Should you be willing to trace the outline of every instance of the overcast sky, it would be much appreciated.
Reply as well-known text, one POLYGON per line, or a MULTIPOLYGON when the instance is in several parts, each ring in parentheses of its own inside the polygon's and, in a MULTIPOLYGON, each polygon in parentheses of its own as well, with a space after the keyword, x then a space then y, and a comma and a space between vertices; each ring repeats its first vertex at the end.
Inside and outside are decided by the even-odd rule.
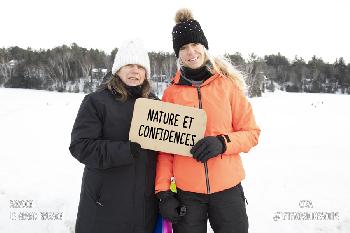
POLYGON ((321 57, 328 62, 334 62, 337 57, 344 57, 346 62, 350 64, 350 1, 346 0, 232 0, 225 1, 219 0, 153 0, 144 1, 124 0, 120 1, 98 0, 0 0, 0 20, 1 24, 0 47, 19 46, 25 48, 30 47, 34 49, 45 48, 51 48, 65 44, 69 45, 74 42, 83 47, 102 49, 108 53, 128 38, 142 38, 148 51, 163 51, 172 52, 171 30, 174 25, 174 17, 176 10, 182 7, 187 7, 191 9, 195 19, 199 21, 209 42, 209 50, 214 54, 219 54, 239 52, 246 58, 252 52, 260 56, 280 53, 292 60, 297 55, 309 60, 314 55, 321 57))

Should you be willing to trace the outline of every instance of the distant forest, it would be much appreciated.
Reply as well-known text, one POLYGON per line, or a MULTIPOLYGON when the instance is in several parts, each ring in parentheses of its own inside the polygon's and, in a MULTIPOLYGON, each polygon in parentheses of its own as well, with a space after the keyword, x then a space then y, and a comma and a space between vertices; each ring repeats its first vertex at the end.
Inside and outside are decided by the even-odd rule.
MULTIPOLYGON (((0 48, 0 87, 15 88, 24 88, 66 92, 83 92, 88 93, 95 90, 97 86, 101 84, 106 73, 111 69, 117 48, 109 54, 99 50, 83 48, 74 43, 69 46, 65 45, 51 49, 42 50, 23 49, 18 47, 0 48)), ((350 63, 347 64, 341 56, 332 64, 327 63, 315 56, 308 62, 297 56, 291 61, 281 54, 258 57, 252 53, 245 60, 239 52, 234 54, 225 54, 225 57, 241 71, 245 74, 248 87, 248 95, 252 97, 261 96, 262 92, 280 90, 291 92, 334 93, 350 94, 350 63)), ((151 67, 151 79, 156 83, 164 82, 168 83, 176 71, 176 58, 173 53, 159 52, 149 52, 151 67)))

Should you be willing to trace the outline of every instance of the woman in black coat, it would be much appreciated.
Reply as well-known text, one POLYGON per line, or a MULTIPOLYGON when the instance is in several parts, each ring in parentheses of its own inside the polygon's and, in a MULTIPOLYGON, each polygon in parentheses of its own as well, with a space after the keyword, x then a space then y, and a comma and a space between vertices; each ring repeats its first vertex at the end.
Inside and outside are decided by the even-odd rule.
POLYGON ((128 138, 135 100, 140 97, 149 98, 156 98, 150 91, 150 85, 148 81, 150 74, 150 67, 148 54, 137 41, 130 41, 120 48, 116 55, 112 70, 108 75, 108 81, 102 89, 90 94, 86 95, 81 105, 74 124, 71 136, 70 152, 77 160, 85 165, 82 181, 81 191, 76 224, 76 233, 153 233, 157 212, 157 205, 154 193, 154 187, 156 152, 142 149, 139 144, 130 142, 128 138))

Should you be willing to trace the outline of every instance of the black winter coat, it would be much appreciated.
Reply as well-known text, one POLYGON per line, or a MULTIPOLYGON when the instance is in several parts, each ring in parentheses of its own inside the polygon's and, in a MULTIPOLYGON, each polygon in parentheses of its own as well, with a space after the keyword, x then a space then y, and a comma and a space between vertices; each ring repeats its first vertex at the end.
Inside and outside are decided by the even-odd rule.
POLYGON ((152 233, 155 224, 157 212, 157 204, 154 192, 154 185, 156 162, 156 152, 142 149, 136 157, 131 154, 130 145, 128 138, 135 100, 130 98, 125 102, 118 101, 109 90, 105 89, 87 95, 82 102, 74 124, 71 136, 70 152, 76 159, 85 165, 82 181, 81 191, 76 224, 76 233, 152 233))

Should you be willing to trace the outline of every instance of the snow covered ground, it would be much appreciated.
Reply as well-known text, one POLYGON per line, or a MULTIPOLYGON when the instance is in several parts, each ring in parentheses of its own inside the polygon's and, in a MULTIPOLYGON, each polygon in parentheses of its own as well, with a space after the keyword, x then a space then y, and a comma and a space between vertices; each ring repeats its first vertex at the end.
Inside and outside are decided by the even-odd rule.
MULTIPOLYGON (((313 233, 319 232, 334 233, 350 233, 350 171, 350 144, 349 140, 350 124, 350 95, 283 93, 265 94, 262 98, 251 99, 257 120, 262 130, 259 145, 247 154, 242 154, 247 175, 243 184, 248 202, 247 210, 250 224, 250 233, 313 233)), ((60 233, 73 232, 79 196, 83 166, 71 156, 68 150, 71 129, 81 101, 84 95, 30 90, 0 88, 0 233, 14 233, 29 232, 38 233, 55 232, 60 233)), ((208 223, 208 232, 212 232, 208 223)))

